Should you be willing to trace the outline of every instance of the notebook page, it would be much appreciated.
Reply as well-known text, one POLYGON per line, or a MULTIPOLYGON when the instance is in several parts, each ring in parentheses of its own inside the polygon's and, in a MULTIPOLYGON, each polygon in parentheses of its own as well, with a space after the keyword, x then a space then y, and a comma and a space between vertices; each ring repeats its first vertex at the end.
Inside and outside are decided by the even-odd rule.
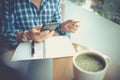
POLYGON ((52 58, 65 57, 72 56, 76 53, 74 48, 73 47, 71 40, 67 37, 63 36, 54 36, 56 37, 47 38, 49 39, 45 40, 46 55, 46 58, 52 58))
POLYGON ((39 59, 43 58, 43 43, 35 43, 35 52, 34 57, 32 57, 31 52, 31 43, 20 43, 16 49, 12 58, 12 61, 27 60, 39 59))

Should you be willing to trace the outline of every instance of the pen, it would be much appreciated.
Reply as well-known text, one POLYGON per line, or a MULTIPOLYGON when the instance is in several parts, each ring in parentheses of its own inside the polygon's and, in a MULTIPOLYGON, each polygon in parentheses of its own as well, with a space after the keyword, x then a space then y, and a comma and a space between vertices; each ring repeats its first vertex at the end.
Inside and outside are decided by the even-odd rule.
POLYGON ((32 41, 31 46, 31 53, 32 51, 31 55, 33 58, 35 53, 34 44, 35 44, 34 41, 32 41))
POLYGON ((35 44, 34 40, 32 40, 31 45, 31 56, 34 57, 35 51, 35 44))
POLYGON ((46 55, 46 51, 45 40, 43 42, 43 57, 44 59, 46 55))

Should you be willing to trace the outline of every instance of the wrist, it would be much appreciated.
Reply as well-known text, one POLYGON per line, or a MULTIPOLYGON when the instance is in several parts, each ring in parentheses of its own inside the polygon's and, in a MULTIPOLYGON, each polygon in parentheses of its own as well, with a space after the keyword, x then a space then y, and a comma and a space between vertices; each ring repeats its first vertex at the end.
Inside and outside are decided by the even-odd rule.
POLYGON ((63 22, 61 25, 60 23, 59 30, 60 31, 62 32, 63 30, 65 32, 64 26, 63 22))
POLYGON ((28 40, 32 40, 30 31, 26 31, 25 30, 24 35, 28 40))
POLYGON ((31 37, 30 32, 28 31, 24 31, 26 32, 19 32, 17 35, 17 41, 20 42, 30 42, 32 40, 31 37))
POLYGON ((22 42, 22 39, 21 38, 23 33, 21 32, 20 31, 17 35, 17 40, 18 42, 22 42))
POLYGON ((62 24, 59 26, 58 33, 61 35, 65 35, 66 33, 65 29, 63 28, 65 27, 64 24, 62 24))
POLYGON ((22 33, 21 40, 24 42, 31 42, 32 41, 31 36, 29 31, 26 31, 22 33))

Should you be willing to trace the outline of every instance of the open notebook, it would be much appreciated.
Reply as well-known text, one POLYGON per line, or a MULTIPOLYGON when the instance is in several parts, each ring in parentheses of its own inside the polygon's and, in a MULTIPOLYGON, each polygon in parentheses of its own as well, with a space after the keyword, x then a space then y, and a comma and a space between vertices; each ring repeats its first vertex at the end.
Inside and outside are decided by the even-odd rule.
POLYGON ((54 36, 56 37, 51 37, 47 39, 41 43, 35 43, 35 53, 33 58, 31 55, 31 43, 20 43, 16 49, 14 54, 12 58, 12 61, 27 60, 39 59, 50 58, 56 58, 63 57, 72 56, 76 53, 73 47, 72 43, 70 39, 64 36, 54 36))

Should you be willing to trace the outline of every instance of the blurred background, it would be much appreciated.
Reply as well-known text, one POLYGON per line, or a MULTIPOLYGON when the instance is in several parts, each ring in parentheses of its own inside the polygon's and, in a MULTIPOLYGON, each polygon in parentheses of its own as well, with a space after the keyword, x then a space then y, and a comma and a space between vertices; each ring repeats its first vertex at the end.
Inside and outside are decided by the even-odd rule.
POLYGON ((76 4, 77 5, 81 6, 85 8, 90 11, 94 12, 94 13, 104 17, 120 25, 120 0, 68 0, 76 4))

